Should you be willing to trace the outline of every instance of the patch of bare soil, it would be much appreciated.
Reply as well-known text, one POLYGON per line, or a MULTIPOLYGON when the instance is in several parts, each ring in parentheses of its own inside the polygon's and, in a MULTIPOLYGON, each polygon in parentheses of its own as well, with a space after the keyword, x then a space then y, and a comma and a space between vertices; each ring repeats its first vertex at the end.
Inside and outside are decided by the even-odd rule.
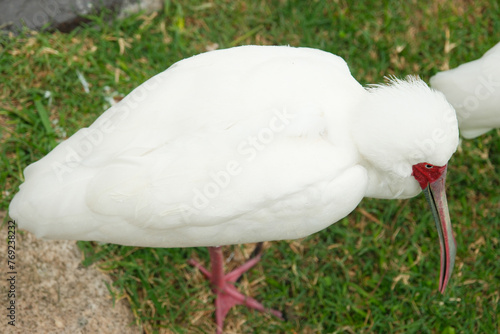
MULTIPOLYGON (((7 225, 0 230, 0 250, 1 294, 0 301, 1 313, 0 333, 122 333, 129 334, 142 333, 141 329, 134 324, 134 318, 126 300, 117 301, 114 306, 105 282, 111 287, 112 282, 109 277, 92 266, 86 268, 81 265, 82 256, 75 241, 52 241, 40 240, 27 231, 21 234, 16 229, 15 250, 15 308, 16 315, 15 326, 9 325, 6 309, 9 305, 8 294, 11 288, 9 280, 7 257, 7 225)), ((0 213, 0 219, 4 215, 0 213)))

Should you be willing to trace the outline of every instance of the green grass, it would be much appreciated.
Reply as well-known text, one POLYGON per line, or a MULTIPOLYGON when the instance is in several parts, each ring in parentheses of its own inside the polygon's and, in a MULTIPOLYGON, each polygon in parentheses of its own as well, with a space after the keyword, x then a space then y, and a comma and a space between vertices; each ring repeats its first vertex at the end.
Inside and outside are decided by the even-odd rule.
MULTIPOLYGON (((0 156, 1 210, 5 210, 21 182, 23 168, 45 155, 60 141, 95 120, 106 109, 105 86, 124 95, 150 77, 183 58, 205 51, 207 46, 217 43, 220 48, 246 44, 286 44, 319 48, 335 53, 346 59, 355 78, 364 83, 381 82, 384 76, 418 74, 425 80, 438 71, 479 57, 500 40, 500 8, 497 1, 413 3, 361 1, 347 5, 347 1, 266 1, 254 2, 213 0, 167 3, 166 9, 155 16, 136 16, 108 23, 104 16, 94 16, 89 24, 68 34, 43 32, 38 34, 26 32, 17 37, 2 37, 0 45, 0 156), (81 72, 90 84, 90 92, 85 94, 76 72, 81 72), (444 53, 445 45, 454 46, 449 53, 444 53)), ((225 326, 228 331, 246 333, 499 333, 500 247, 500 130, 495 130, 477 139, 464 141, 451 160, 448 175, 448 200, 458 246, 456 266, 450 285, 444 296, 438 293, 439 247, 433 221, 423 196, 403 201, 365 199, 354 213, 331 227, 302 240, 269 243, 263 261, 246 275, 240 284, 242 290, 265 302, 267 306, 285 310, 289 321, 284 322, 238 307, 231 310, 225 326)), ((185 263, 191 255, 208 262, 207 249, 148 249, 80 242, 86 255, 85 264, 96 262, 116 280, 110 289, 115 298, 128 298, 138 321, 148 333, 210 333, 214 331, 212 298, 207 284, 198 272, 185 263)), ((228 266, 238 265, 251 247, 227 247, 228 254, 234 250, 235 258, 228 266)))

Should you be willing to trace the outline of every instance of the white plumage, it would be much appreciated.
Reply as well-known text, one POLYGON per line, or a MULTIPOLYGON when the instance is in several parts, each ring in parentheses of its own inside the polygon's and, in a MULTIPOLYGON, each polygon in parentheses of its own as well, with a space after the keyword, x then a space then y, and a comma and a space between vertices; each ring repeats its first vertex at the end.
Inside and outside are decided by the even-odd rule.
POLYGON ((352 76, 346 64, 341 58, 322 51, 305 48, 246 46, 210 52, 181 61, 146 82, 102 115, 88 129, 82 129, 39 161, 25 168, 25 180, 10 206, 10 214, 20 226, 43 238, 91 240, 138 246, 165 247, 211 246, 304 237, 328 226, 350 213, 364 197, 402 198, 416 195, 421 190, 412 175, 412 165, 421 162, 445 165, 457 147, 457 126, 453 110, 441 94, 433 92, 419 79, 395 80, 388 86, 377 86, 365 91, 352 76))
MULTIPOLYGON (((365 89, 352 77, 346 64, 341 58, 323 51, 305 48, 246 46, 206 53, 178 62, 164 72, 147 81, 102 115, 88 129, 82 129, 43 158, 25 169, 25 181, 9 206, 10 214, 22 228, 32 231, 40 238, 90 240, 129 245, 155 247, 179 247, 208 246, 300 238, 321 230, 349 214, 364 197, 403 198, 414 196, 423 188, 435 219, 441 245, 440 291, 444 292, 452 273, 456 249, 445 194, 446 164, 458 145, 458 126, 454 110, 441 93, 431 90, 423 81, 411 77, 404 81, 393 79, 389 85, 380 85, 365 89)), ((189 261, 210 279, 215 295, 217 333, 222 333, 224 318, 231 307, 239 304, 283 318, 280 311, 267 309, 255 300, 240 293, 232 283, 260 260, 260 254, 232 272, 224 274, 221 247, 209 247, 213 269, 209 271, 193 260, 189 261)))
POLYGON ((461 65, 456 68, 446 71, 438 73, 430 79, 431 86, 436 89, 444 93, 449 102, 453 105, 457 113, 459 124, 461 134, 466 138, 473 138, 483 134, 492 129, 500 127, 500 42, 484 54, 481 58, 461 65))

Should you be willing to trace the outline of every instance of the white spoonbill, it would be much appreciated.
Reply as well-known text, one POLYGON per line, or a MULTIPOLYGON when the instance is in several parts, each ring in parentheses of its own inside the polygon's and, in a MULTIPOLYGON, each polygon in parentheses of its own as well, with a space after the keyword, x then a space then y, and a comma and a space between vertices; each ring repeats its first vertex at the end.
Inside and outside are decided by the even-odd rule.
POLYGON ((274 46, 243 46, 205 53, 179 62, 147 81, 102 115, 88 128, 82 129, 58 146, 45 157, 24 169, 25 181, 10 205, 10 215, 23 228, 31 231, 41 238, 88 240, 147 247, 211 247, 212 270, 208 271, 195 263, 211 281, 216 296, 216 319, 218 332, 222 331, 224 317, 231 306, 241 304, 282 317, 280 312, 266 309, 258 302, 239 293, 232 282, 260 258, 255 258, 233 273, 223 275, 221 248, 215 246, 286 239, 302 238, 325 228, 347 215, 366 197, 395 199, 415 196, 423 189, 430 204, 438 231, 441 248, 441 269, 439 289, 443 293, 452 272, 456 249, 445 194, 445 179, 448 161, 458 145, 458 127, 454 110, 441 93, 433 91, 420 79, 392 80, 390 84, 364 88, 352 77, 344 59, 317 49, 274 46))
POLYGON ((453 105, 457 113, 459 124, 460 132, 464 138, 474 138, 485 133, 494 128, 500 128, 500 42, 478 59, 461 65, 456 68, 446 71, 438 73, 430 79, 431 86, 436 89, 444 93, 449 102, 453 105))

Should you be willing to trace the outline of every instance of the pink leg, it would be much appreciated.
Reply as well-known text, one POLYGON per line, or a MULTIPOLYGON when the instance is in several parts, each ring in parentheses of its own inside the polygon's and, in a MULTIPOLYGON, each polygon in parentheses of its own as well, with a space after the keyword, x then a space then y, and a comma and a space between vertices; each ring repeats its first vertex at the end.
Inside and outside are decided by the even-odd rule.
POLYGON ((213 290, 216 295, 215 304, 215 314, 217 329, 217 334, 222 334, 224 320, 230 308, 236 305, 244 305, 262 312, 270 313, 283 320, 282 313, 276 310, 268 309, 251 297, 246 296, 239 292, 233 284, 240 276, 259 262, 261 255, 259 254, 251 259, 241 266, 227 274, 224 274, 223 264, 224 258, 220 247, 209 247, 211 262, 211 271, 209 271, 196 261, 191 259, 187 262, 200 270, 206 278, 210 280, 213 290))

